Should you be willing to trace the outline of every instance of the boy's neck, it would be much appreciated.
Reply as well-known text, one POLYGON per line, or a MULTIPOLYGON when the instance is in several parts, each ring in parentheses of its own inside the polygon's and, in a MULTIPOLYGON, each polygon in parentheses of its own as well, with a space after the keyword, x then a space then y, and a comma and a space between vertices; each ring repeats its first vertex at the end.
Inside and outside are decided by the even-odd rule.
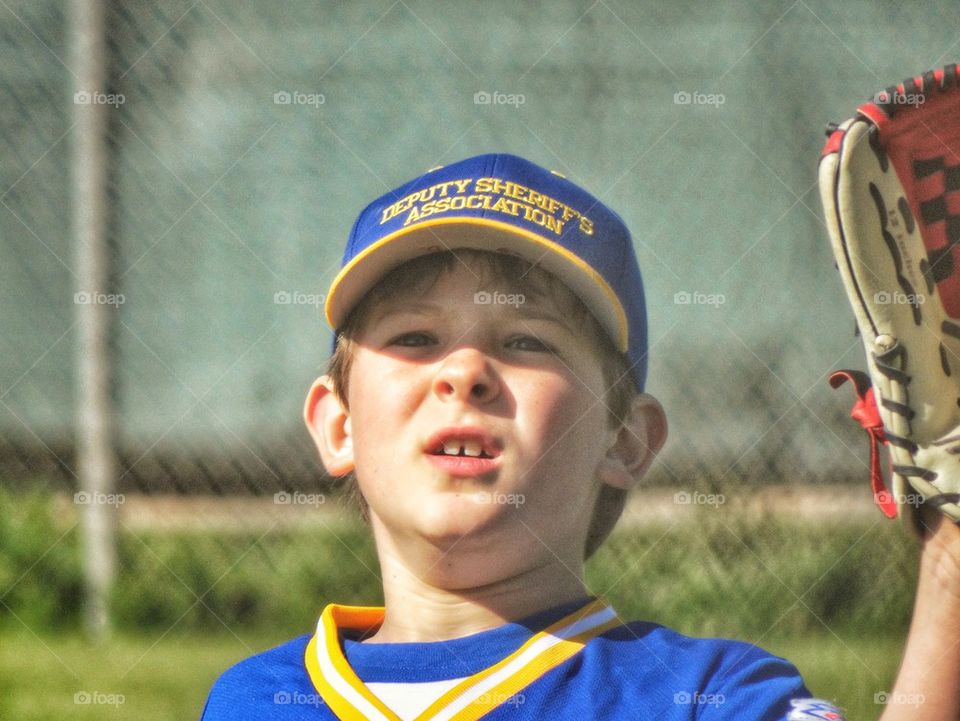
POLYGON ((444 641, 485 631, 559 605, 583 599, 589 595, 582 581, 582 566, 572 569, 559 562, 525 570, 517 575, 474 588, 451 590, 433 585, 415 576, 404 566, 380 555, 384 583, 385 617, 382 626, 365 642, 376 643, 407 643, 444 641))

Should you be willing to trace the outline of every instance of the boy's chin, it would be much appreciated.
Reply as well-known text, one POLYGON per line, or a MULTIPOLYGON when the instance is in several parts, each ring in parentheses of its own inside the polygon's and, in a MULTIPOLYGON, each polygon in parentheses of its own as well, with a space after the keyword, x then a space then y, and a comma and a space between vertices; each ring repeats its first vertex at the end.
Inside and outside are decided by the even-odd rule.
POLYGON ((418 503, 412 525, 417 534, 438 547, 448 547, 471 538, 482 538, 510 524, 511 517, 517 517, 519 506, 492 502, 493 492, 477 491, 434 495, 418 503))
POLYGON ((419 552, 406 558, 417 558, 423 565, 415 571, 418 577, 434 585, 453 591, 478 588, 514 575, 529 563, 539 548, 526 548, 524 541, 530 541, 522 523, 510 523, 509 517, 497 512, 486 511, 481 514, 464 514, 458 517, 427 516, 418 518, 412 535, 420 541, 411 548, 419 548, 419 552))

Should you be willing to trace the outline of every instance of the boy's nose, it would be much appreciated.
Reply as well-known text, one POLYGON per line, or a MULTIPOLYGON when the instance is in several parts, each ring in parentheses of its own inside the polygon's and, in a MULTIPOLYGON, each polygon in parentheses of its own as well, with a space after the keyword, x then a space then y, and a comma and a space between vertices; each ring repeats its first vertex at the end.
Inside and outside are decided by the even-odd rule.
POLYGON ((465 403, 487 402, 500 394, 499 382, 485 355, 474 348, 461 348, 446 356, 434 380, 434 391, 442 400, 458 400, 465 403))

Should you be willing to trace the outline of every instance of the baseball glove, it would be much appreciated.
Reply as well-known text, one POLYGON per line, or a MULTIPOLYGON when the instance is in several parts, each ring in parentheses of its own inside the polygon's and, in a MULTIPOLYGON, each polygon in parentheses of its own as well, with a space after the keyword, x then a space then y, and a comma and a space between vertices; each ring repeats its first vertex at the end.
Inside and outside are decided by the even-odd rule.
POLYGON ((855 117, 831 128, 819 165, 819 186, 834 255, 866 352, 869 377, 855 371, 840 371, 830 378, 834 388, 852 379, 859 398, 852 414, 869 431, 871 440, 871 472, 875 501, 888 516, 911 517, 922 504, 938 509, 960 523, 960 80, 957 65, 950 65, 883 90, 859 108, 855 117), (892 487, 886 488, 880 471, 879 444, 888 444, 892 471, 892 487))

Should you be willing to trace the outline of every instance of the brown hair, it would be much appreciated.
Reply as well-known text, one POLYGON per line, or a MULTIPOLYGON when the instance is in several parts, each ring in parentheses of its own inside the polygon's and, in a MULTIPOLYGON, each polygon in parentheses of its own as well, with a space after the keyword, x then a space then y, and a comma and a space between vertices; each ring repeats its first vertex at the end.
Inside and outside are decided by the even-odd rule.
MULTIPOLYGON (((605 332, 577 296, 552 274, 523 259, 511 255, 478 250, 460 249, 433 253, 412 259, 392 270, 365 295, 337 331, 337 345, 327 369, 339 402, 347 409, 349 374, 353 356, 354 338, 364 326, 373 309, 403 293, 428 291, 444 271, 448 272, 467 257, 478 261, 473 267, 482 273, 479 283, 495 279, 512 288, 522 287, 525 295, 533 297, 548 297, 559 304, 568 317, 579 323, 583 331, 595 340, 606 389, 605 404, 608 410, 608 426, 614 429, 622 425, 637 391, 625 356, 617 351, 605 332)), ((626 491, 602 484, 595 504, 585 546, 584 557, 589 558, 609 535, 624 510, 626 491)), ((347 493, 357 502, 362 516, 367 520, 367 506, 358 489, 355 477, 352 472, 345 480, 347 493)))

